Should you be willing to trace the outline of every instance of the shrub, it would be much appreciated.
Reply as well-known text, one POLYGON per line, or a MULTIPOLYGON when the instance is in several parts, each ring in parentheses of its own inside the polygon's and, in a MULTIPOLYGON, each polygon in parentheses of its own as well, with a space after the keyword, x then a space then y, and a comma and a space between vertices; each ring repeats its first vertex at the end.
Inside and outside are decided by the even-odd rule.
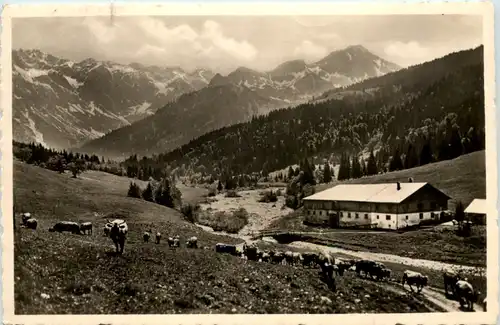
POLYGON ((208 197, 212 197, 216 196, 216 189, 214 188, 209 188, 208 195, 208 197))
POLYGON ((271 190, 263 193, 262 194, 261 198, 257 201, 260 202, 268 203, 273 202, 277 202, 278 199, 276 193, 275 193, 271 190))
POLYGON ((212 227, 214 231, 224 231, 230 233, 237 233, 244 227, 248 224, 248 212, 244 208, 240 208, 232 213, 227 212, 219 211, 215 213, 205 212, 199 216, 199 222, 204 225, 212 227))
POLYGON ((131 182, 129 188, 127 196, 130 197, 137 198, 141 198, 141 190, 139 186, 133 182, 131 182))
POLYGON ((181 212, 183 215, 185 220, 192 223, 198 222, 198 218, 197 213, 200 207, 197 205, 195 206, 191 204, 186 204, 181 207, 181 212))

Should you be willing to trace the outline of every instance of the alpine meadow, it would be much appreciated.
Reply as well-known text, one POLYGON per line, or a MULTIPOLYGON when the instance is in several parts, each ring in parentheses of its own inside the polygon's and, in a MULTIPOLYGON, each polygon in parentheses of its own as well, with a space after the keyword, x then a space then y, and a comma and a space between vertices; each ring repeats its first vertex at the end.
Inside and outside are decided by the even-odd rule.
POLYGON ((487 275, 487 226, 494 220, 489 209, 494 198, 485 187, 494 174, 487 173, 488 124, 485 64, 488 48, 481 14, 400 14, 335 16, 201 15, 112 16, 13 17, 12 22, 12 95, 14 307, 15 315, 208 314, 404 314, 474 312, 484 316, 488 312, 487 275))

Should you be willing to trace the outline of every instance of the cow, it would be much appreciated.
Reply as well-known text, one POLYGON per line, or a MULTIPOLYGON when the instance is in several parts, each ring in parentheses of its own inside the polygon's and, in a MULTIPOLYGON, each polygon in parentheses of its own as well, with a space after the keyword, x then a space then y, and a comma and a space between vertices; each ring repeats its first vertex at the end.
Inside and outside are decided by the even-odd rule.
POLYGON ((445 295, 450 295, 454 297, 456 296, 456 283, 463 278, 461 274, 451 271, 445 271, 443 274, 443 279, 444 285, 445 295))
POLYGON ((189 238, 186 243, 186 247, 189 248, 198 248, 198 244, 197 240, 198 241, 197 237, 193 236, 189 238))
POLYGON ((159 244, 161 239, 161 233, 159 232, 157 232, 155 237, 156 243, 157 244, 159 244))
POLYGON ((463 308, 467 304, 466 310, 473 311, 474 303, 477 302, 479 293, 474 290, 472 285, 466 280, 460 280, 456 282, 455 287, 455 291, 461 307, 463 308))
POLYGON ((257 261, 259 260, 259 251, 257 247, 252 245, 248 245, 244 244, 243 248, 244 252, 248 260, 257 261))
POLYGON ((167 242, 169 246, 169 247, 173 247, 174 245, 174 238, 172 237, 168 237, 167 242))
POLYGON ((143 233, 143 238, 144 242, 149 242, 149 240, 151 236, 152 231, 150 230, 143 233))
POLYGON ((49 228, 50 233, 51 232, 70 232, 74 234, 81 234, 80 227, 79 223, 68 221, 61 221, 56 223, 53 227, 49 228))
POLYGON ((292 256, 292 260, 294 265, 297 265, 301 263, 303 258, 301 254, 297 252, 293 252, 292 256))
POLYGON ((335 264, 337 267, 337 273, 339 276, 343 276, 344 272, 353 266, 353 262, 351 261, 347 261, 339 259, 337 263, 335 264))
POLYGON ((103 228, 103 235, 107 237, 109 236, 111 229, 111 225, 109 224, 105 224, 105 226, 103 228))
POLYGON ((123 252, 126 239, 128 232, 128 227, 127 223, 123 220, 119 219, 112 220, 114 221, 107 220, 108 224, 111 228, 110 233, 109 235, 115 245, 116 249, 116 253, 122 254, 123 252))
POLYGON ((215 248, 216 252, 221 253, 227 253, 233 255, 237 255, 237 247, 234 245, 227 244, 221 243, 217 243, 215 246, 215 248))
POLYGON ((421 274, 421 273, 413 271, 407 270, 405 270, 402 278, 402 282, 403 288, 406 282, 409 286, 412 292, 414 292, 412 285, 415 285, 417 289, 417 293, 421 292, 424 286, 428 285, 428 277, 421 274))
POLYGON ((21 225, 25 225, 28 219, 29 220, 31 218, 31 214, 29 212, 27 213, 22 213, 21 216, 21 225))
POLYGON ((302 254, 302 263, 304 267, 308 267, 312 265, 312 264, 316 262, 317 254, 315 253, 310 252, 306 252, 302 254))
POLYGON ((359 260, 355 262, 355 265, 356 273, 359 275, 357 276, 361 275, 361 271, 362 272, 367 276, 370 274, 373 268, 376 264, 376 262, 368 260, 359 260))
POLYGON ((283 252, 277 251, 271 251, 270 253, 272 262, 275 264, 283 264, 285 260, 285 256, 283 252))
POLYGON ((25 227, 31 229, 36 230, 38 222, 37 219, 33 218, 30 218, 25 221, 25 227))
POLYGON ((180 247, 180 237, 181 236, 177 235, 173 238, 173 247, 180 247))
POLYGON ((271 260, 271 256, 270 253, 265 251, 266 252, 262 252, 262 257, 261 255, 262 262, 267 262, 268 264, 271 260))
POLYGON ((80 225, 80 232, 84 234, 88 234, 92 235, 92 229, 93 227, 91 222, 85 222, 81 224, 80 225))

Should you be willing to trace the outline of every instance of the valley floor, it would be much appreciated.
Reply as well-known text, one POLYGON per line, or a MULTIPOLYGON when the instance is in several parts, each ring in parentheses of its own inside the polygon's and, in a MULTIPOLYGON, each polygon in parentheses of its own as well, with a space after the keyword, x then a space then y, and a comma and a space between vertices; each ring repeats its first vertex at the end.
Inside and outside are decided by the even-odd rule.
MULTIPOLYGON (((426 268, 418 269, 431 276, 431 286, 420 295, 411 293, 399 284, 400 274, 406 269, 415 268, 401 263, 385 262, 393 271, 394 278, 388 283, 373 281, 357 277, 351 271, 342 277, 337 277, 337 291, 332 293, 321 280, 316 269, 245 261, 235 257, 215 253, 213 247, 218 242, 242 244, 244 236, 226 236, 205 231, 194 225, 184 222, 178 212, 155 204, 125 197, 130 179, 96 172, 85 173, 78 179, 21 163, 14 162, 14 198, 16 212, 30 211, 39 221, 39 228, 35 231, 19 228, 15 229, 15 314, 28 314, 159 313, 378 313, 444 311, 458 311, 458 303, 445 298, 440 289, 440 272, 426 268), (100 232, 105 221, 93 212, 104 214, 115 213, 127 221, 131 230, 123 256, 113 256, 113 243, 100 232), (164 238, 178 233, 183 241, 189 236, 197 235, 200 245, 209 249, 170 249, 165 242, 158 244, 142 242, 142 232, 149 229, 162 232, 164 238), (58 220, 89 221, 94 222, 94 234, 90 236, 51 233, 46 230, 58 220)), ((284 245, 260 241, 259 246, 303 251, 318 248, 307 243, 284 245)), ((205 190, 180 187, 185 201, 196 202, 205 190)), ((259 230, 270 224, 266 221, 260 225, 253 223, 252 230, 259 230)))

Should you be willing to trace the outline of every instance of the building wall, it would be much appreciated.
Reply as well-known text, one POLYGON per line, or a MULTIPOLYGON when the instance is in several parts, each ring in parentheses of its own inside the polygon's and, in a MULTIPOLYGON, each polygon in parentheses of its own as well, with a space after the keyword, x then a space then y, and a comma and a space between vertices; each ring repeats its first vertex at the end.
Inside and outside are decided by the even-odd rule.
POLYGON ((398 229, 410 226, 417 225, 422 220, 431 220, 434 212, 435 218, 439 218, 440 212, 448 209, 448 198, 441 192, 431 186, 426 186, 406 199, 401 204, 385 203, 358 202, 344 201, 315 201, 305 200, 304 204, 305 220, 314 224, 330 224, 330 218, 329 214, 337 213, 339 216, 339 227, 362 225, 377 224, 377 227, 387 229, 398 229))
POLYGON ((482 225, 486 225, 486 214, 479 214, 471 213, 467 213, 467 218, 468 216, 469 220, 475 224, 482 225))

